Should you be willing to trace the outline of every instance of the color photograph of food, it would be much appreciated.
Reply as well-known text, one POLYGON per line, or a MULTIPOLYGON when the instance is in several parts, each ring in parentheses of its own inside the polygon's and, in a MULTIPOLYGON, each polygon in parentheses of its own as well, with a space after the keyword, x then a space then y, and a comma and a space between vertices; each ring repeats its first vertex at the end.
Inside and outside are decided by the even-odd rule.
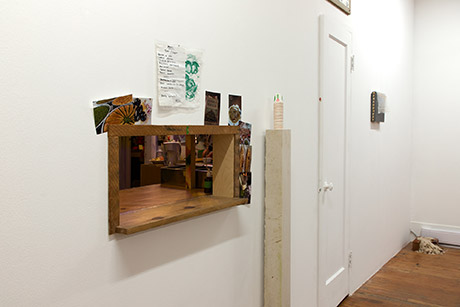
POLYGON ((103 100, 93 101, 93 111, 96 133, 99 134, 107 132, 108 125, 123 125, 146 124, 150 124, 152 108, 152 98, 135 98, 131 95, 125 95, 127 96, 122 96, 103 100))

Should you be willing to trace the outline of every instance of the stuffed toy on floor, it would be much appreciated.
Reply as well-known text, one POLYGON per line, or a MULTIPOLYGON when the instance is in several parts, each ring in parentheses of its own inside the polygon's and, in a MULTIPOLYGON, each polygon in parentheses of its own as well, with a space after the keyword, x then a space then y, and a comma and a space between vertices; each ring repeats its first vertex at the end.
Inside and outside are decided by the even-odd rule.
POLYGON ((430 237, 417 237, 413 244, 414 244, 415 247, 417 243, 419 244, 419 248, 418 249, 414 248, 412 249, 419 253, 436 255, 445 253, 444 252, 444 251, 438 244, 437 246, 438 240, 430 237))

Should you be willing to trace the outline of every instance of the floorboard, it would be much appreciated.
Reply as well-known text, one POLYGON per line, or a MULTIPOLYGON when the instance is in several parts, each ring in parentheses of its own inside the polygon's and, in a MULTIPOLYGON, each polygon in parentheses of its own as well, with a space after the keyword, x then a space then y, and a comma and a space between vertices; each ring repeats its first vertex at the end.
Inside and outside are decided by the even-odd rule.
POLYGON ((351 296, 345 299, 339 307, 376 306, 447 306, 460 307, 460 249, 445 248, 446 253, 443 255, 429 255, 421 254, 411 251, 411 245, 409 244, 351 296))

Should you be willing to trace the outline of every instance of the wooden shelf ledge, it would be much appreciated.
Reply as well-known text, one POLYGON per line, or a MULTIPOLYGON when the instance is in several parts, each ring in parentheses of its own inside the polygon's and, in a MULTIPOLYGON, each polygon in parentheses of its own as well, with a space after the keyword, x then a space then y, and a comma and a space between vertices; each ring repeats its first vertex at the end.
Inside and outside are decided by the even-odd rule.
POLYGON ((120 213, 122 214, 126 212, 149 208, 158 207, 176 202, 207 195, 204 193, 203 189, 196 189, 190 190, 182 189, 177 187, 173 188, 158 184, 150 185, 128 189, 120 190, 119 195, 120 213))
POLYGON ((134 211, 130 211, 120 214, 120 225, 116 227, 116 232, 129 235, 138 232, 198 216, 231 207, 248 203, 246 198, 233 198, 214 196, 209 196, 201 196, 154 207, 150 207, 134 211))
POLYGON ((164 135, 211 135, 239 135, 239 126, 214 126, 210 125, 206 126, 186 125, 172 125, 168 126, 148 125, 109 125, 108 132, 108 137, 135 136, 164 135))

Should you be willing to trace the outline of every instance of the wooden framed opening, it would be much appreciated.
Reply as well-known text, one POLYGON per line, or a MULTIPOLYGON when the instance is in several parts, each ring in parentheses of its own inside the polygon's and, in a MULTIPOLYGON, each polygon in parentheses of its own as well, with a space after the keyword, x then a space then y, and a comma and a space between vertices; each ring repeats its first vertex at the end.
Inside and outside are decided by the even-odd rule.
POLYGON ((166 126, 146 125, 132 126, 110 125, 108 129, 108 164, 109 234, 117 233, 130 234, 223 209, 247 203, 247 199, 239 197, 239 138, 240 128, 229 126, 166 126), (185 135, 186 142, 187 161, 185 167, 185 188, 177 189, 156 185, 120 190, 120 139, 124 137, 139 136, 156 136, 159 135, 185 135), (195 189, 195 135, 213 135, 213 186, 211 195, 206 195, 199 189, 195 189))

